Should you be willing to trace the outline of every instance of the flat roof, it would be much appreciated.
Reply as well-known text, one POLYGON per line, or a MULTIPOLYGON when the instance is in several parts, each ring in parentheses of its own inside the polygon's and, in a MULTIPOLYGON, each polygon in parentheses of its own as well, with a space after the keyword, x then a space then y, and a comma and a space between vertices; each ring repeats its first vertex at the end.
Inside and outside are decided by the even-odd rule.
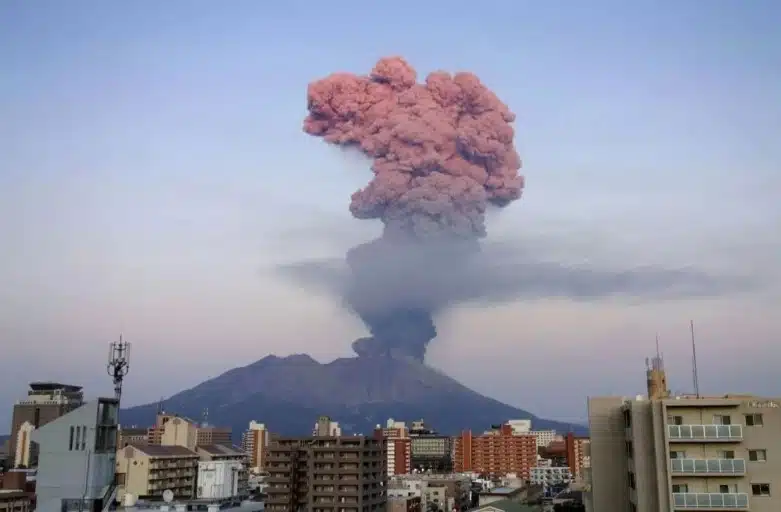
POLYGON ((198 457, 198 454, 191 450, 185 447, 176 445, 159 445, 140 443, 130 443, 127 445, 151 457, 198 457))
POLYGON ((29 385, 30 389, 36 391, 46 391, 63 390, 73 392, 77 392, 82 390, 82 386, 78 386, 74 385, 61 383, 50 381, 38 381, 36 382, 31 382, 29 385))
POLYGON ((498 487, 493 489, 484 492, 480 494, 484 495, 511 495, 519 492, 524 489, 520 487, 498 487))

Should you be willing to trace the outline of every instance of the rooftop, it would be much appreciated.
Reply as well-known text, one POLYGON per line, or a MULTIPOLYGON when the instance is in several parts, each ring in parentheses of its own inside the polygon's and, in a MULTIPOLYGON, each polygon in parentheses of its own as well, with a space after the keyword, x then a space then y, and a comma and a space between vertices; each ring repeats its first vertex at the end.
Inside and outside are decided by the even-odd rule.
POLYGON ((62 390, 70 392, 77 392, 82 390, 82 386, 73 385, 54 382, 48 381, 42 382, 33 382, 29 384, 30 389, 34 391, 38 391, 45 392, 49 391, 62 390))
POLYGON ((197 453, 194 452, 185 447, 173 445, 156 445, 140 443, 131 443, 127 446, 133 448, 151 457, 198 457, 197 453))
POLYGON ((239 456, 243 456, 244 452, 238 450, 232 447, 227 446, 219 444, 211 444, 209 445, 200 445, 196 448, 207 453, 207 454, 214 455, 239 456))
POLYGON ((480 511, 488 511, 495 510, 503 512, 535 512, 540 509, 533 506, 526 505, 507 499, 502 499, 482 506, 475 510, 480 511))
POLYGON ((524 489, 520 487, 498 487, 493 489, 480 493, 481 495, 488 496, 511 496, 519 493, 524 489))

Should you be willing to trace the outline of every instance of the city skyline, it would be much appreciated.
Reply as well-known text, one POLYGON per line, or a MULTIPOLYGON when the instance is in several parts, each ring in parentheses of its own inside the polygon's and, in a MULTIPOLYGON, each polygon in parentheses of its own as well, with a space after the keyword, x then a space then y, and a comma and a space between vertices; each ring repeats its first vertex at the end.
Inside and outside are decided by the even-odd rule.
POLYGON ((379 56, 401 54, 422 74, 437 69, 474 71, 517 114, 516 139, 528 184, 521 201, 489 217, 487 242, 516 247, 518 267, 532 273, 540 263, 587 273, 598 269, 607 281, 643 272, 686 280, 706 272, 710 297, 658 298, 629 278, 623 296, 568 297, 555 285, 503 303, 461 305, 437 317, 439 335, 429 347, 428 362, 477 391, 548 419, 585 420, 586 395, 630 395, 644 391, 644 358, 653 354, 658 333, 673 390, 691 389, 689 319, 696 322, 702 392, 740 391, 777 396, 774 365, 781 322, 773 313, 781 294, 781 208, 774 192, 781 189, 781 109, 777 89, 781 40, 772 23, 781 12, 776 2, 712 2, 706 11, 694 0, 669 3, 600 1, 564 10, 546 4, 497 2, 483 12, 397 1, 393 10, 369 12, 364 4, 347 0, 315 13, 301 2, 269 5, 239 0, 219 9, 198 2, 134 3, 118 7, 85 0, 40 7, 17 1, 2 3, 0 16, 15 22, 0 35, 0 62, 7 71, 0 83, 0 233, 5 251, 0 252, 0 328, 3 338, 0 434, 10 426, 10 405, 25 394, 28 381, 52 379, 85 386, 86 394, 111 396, 111 380, 105 373, 106 344, 122 334, 133 344, 133 359, 122 397, 128 405, 152 402, 270 354, 308 353, 322 362, 351 355, 350 343, 366 331, 330 294, 298 287, 275 272, 275 266, 313 258, 341 258, 349 246, 374 237, 380 226, 351 219, 347 210, 350 194, 370 179, 365 161, 332 148, 302 133, 307 83, 336 71, 367 72, 379 56))

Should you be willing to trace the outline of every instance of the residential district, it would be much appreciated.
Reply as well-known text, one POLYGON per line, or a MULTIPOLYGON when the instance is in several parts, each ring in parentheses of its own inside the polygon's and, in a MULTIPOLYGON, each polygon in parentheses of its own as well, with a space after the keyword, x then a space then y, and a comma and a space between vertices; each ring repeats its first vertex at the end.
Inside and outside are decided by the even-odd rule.
POLYGON ((701 396, 670 393, 661 358, 656 356, 647 366, 647 394, 629 398, 616 396, 588 398, 590 437, 537 429, 529 419, 509 419, 478 432, 466 431, 454 437, 439 434, 422 420, 407 422, 392 420, 363 435, 343 435, 337 421, 327 417, 314 418, 312 436, 292 438, 273 432, 273 416, 250 422, 236 447, 232 431, 160 409, 152 426, 120 425, 118 397, 85 401, 81 387, 49 382, 31 383, 28 395, 14 405, 11 436, 7 444, 0 484, 0 512, 44 512, 125 510, 214 511, 225 509, 283 511, 535 511, 660 512, 694 510, 778 512, 781 506, 781 425, 779 401, 744 395, 701 396))

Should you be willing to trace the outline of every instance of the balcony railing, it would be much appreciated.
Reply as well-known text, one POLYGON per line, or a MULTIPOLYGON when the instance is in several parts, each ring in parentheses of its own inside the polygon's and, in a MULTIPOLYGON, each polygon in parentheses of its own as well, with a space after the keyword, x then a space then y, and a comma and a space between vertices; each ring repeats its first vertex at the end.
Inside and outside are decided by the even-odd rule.
POLYGON ((683 459, 671 459, 671 469, 673 474, 702 474, 725 475, 741 475, 745 473, 746 467, 746 463, 744 459, 698 459, 687 458, 683 459))
POLYGON ((673 493, 673 508, 677 510, 691 510, 695 509, 716 510, 749 510, 749 501, 748 494, 742 493, 673 493))
POLYGON ((742 425, 668 425, 668 435, 670 441, 700 442, 739 441, 743 439, 742 429, 742 425))

